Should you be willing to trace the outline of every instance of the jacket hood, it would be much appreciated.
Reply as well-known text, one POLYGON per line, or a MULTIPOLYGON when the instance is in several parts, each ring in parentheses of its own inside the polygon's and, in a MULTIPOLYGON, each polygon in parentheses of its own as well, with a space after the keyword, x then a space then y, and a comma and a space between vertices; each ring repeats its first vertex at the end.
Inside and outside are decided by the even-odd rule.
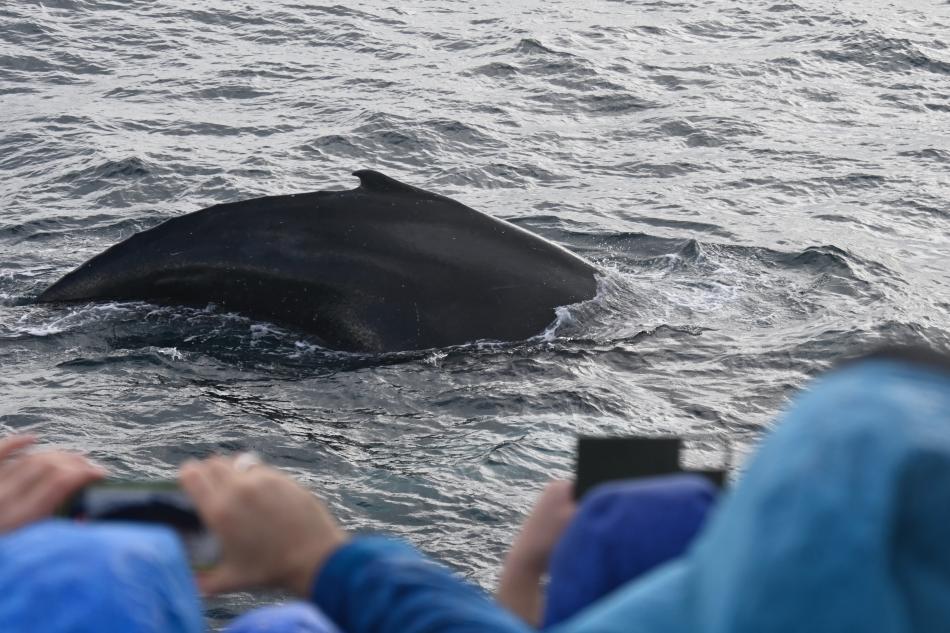
POLYGON ((688 633, 728 633, 881 631, 891 633, 945 631, 950 621, 950 447, 950 374, 934 366, 880 357, 839 370, 818 381, 798 399, 763 444, 739 482, 724 497, 689 554, 621 590, 569 622, 571 630, 688 633))

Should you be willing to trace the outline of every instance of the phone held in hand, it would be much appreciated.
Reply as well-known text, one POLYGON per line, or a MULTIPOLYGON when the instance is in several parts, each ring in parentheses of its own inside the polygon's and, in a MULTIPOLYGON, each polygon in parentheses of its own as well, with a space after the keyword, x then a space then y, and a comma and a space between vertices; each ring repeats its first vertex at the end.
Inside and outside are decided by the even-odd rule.
POLYGON ((724 486, 727 469, 685 468, 682 463, 683 439, 678 437, 606 437, 582 436, 578 439, 575 485, 574 490, 576 499, 580 499, 588 491, 598 485, 610 481, 659 476, 683 472, 692 472, 706 476, 720 488, 724 486))
POLYGON ((173 529, 180 537, 191 566, 198 569, 212 567, 219 558, 219 545, 213 534, 206 529, 189 497, 172 481, 149 482, 133 481, 106 481, 87 486, 64 505, 60 515, 80 521, 118 521, 160 524, 173 529))

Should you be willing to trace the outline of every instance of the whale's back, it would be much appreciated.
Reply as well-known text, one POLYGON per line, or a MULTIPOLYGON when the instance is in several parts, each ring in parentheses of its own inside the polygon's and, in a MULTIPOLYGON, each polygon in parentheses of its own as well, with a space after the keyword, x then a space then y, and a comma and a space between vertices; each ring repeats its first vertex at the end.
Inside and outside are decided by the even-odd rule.
POLYGON ((215 206, 173 219, 133 236, 87 261, 42 293, 38 301, 135 300, 194 305, 214 303, 256 318, 292 325, 314 333, 333 348, 362 351, 390 351, 447 346, 480 339, 519 340, 539 333, 554 320, 554 308, 592 298, 596 291, 595 267, 565 249, 511 224, 479 212, 453 200, 412 187, 373 171, 360 171, 361 187, 351 190, 267 197, 215 206))

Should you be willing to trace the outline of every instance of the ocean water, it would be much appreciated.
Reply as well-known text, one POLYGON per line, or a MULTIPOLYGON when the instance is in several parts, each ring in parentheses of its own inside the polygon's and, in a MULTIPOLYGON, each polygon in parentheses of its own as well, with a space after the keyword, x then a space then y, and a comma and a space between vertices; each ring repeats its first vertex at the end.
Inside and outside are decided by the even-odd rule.
MULTIPOLYGON (((577 434, 684 434, 693 437, 691 460, 721 463, 724 441, 742 461, 798 388, 837 361, 883 343, 919 343, 950 351, 950 3, 936 0, 899 2, 565 1, 319 4, 310 2, 19 0, 0 4, 0 430, 32 430, 56 445, 85 451, 123 477, 168 478, 185 458, 253 448, 327 498, 349 528, 399 534, 485 588, 491 588, 505 547, 544 480, 570 475, 577 434), (551 328, 532 340, 373 357, 334 353, 299 331, 207 308, 176 308, 137 303, 34 305, 36 294, 84 260, 136 232, 212 204, 266 195, 354 187, 359 168, 373 168, 535 231, 596 262, 603 272, 597 299, 561 310, 551 328)), ((243 593, 211 602, 208 617, 217 624, 261 599, 243 593)))

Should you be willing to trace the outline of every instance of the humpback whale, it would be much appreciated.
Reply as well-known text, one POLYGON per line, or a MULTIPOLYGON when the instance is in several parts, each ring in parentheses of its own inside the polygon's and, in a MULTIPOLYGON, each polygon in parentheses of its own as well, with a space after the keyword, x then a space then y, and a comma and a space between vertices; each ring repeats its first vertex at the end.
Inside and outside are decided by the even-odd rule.
POLYGON ((339 350, 376 353, 450 346, 479 340, 518 341, 539 334, 555 320, 555 308, 593 298, 597 290, 596 267, 562 247, 514 225, 475 210, 452 199, 411 186, 369 169, 355 172, 361 183, 356 189, 273 196, 217 205, 175 218, 132 236, 89 260, 42 292, 38 302, 141 300, 161 304, 202 306, 212 303, 250 317, 299 328, 316 336, 328 347, 339 350))

